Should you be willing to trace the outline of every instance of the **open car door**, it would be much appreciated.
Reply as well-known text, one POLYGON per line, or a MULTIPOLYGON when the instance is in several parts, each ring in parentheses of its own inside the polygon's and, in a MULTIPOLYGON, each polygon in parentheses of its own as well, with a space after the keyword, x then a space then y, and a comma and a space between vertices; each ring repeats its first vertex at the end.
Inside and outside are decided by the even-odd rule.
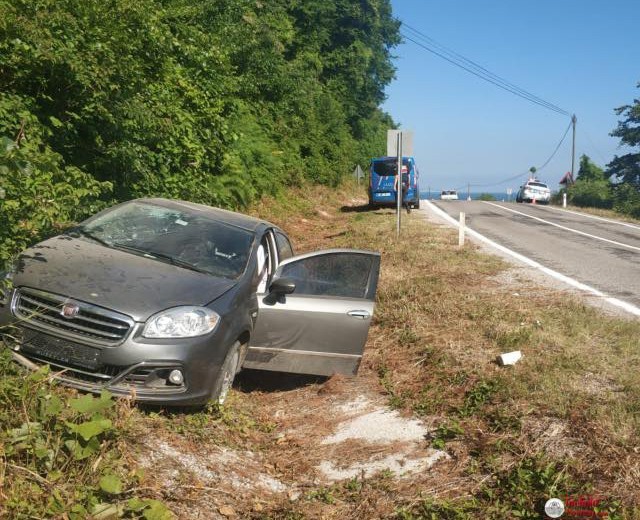
POLYGON ((359 366, 373 313, 380 263, 380 253, 343 249, 333 249, 301 255, 287 259, 278 266, 268 293, 258 296, 259 304, 258 316, 245 361, 243 366, 247 368, 308 374, 325 375, 341 374, 355 375, 359 366))

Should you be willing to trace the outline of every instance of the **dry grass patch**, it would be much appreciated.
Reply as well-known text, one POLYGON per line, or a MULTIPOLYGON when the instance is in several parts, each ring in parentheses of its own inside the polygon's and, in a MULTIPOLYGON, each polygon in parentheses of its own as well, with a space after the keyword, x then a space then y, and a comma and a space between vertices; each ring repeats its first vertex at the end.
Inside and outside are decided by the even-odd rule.
POLYGON ((514 276, 503 259, 481 253, 472 243, 459 250, 456 231, 427 223, 418 211, 404 217, 400 240, 395 238, 395 219, 392 209, 365 210, 362 194, 347 186, 341 193, 308 186, 285 197, 265 200, 251 212, 281 226, 292 238, 298 252, 331 247, 349 247, 381 251, 382 261, 376 311, 358 378, 280 379, 259 374, 242 374, 229 407, 176 416, 147 415, 140 418, 148 436, 162 430, 161 438, 203 457, 231 448, 238 458, 227 462, 228 482, 252 472, 280 483, 285 489, 267 491, 257 478, 239 494, 237 488, 212 482, 200 497, 188 494, 188 507, 177 494, 167 493, 166 499, 181 512, 205 512, 214 499, 219 517, 270 519, 396 518, 401 519, 444 518, 540 518, 543 501, 553 495, 595 493, 608 497, 615 518, 633 518, 633 509, 640 501, 640 432, 637 413, 640 406, 640 383, 638 378, 640 323, 603 315, 574 296, 539 286, 521 275, 514 276), (420 445, 413 445, 404 462, 442 448, 450 455, 427 470, 403 476, 388 470, 361 473, 333 482, 327 479, 326 469, 337 472, 396 455, 406 446, 401 441, 375 446, 364 439, 352 438, 335 445, 324 441, 368 411, 363 401, 378 406, 381 399, 403 416, 419 420, 427 432, 420 445), (498 353, 520 349, 525 357, 513 367, 500 367, 494 362, 498 353))

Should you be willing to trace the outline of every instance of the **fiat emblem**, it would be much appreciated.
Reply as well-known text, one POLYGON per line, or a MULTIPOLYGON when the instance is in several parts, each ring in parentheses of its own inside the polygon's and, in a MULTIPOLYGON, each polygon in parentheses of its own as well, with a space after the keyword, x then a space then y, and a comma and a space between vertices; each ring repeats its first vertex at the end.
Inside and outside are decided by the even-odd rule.
POLYGON ((70 302, 66 302, 62 307, 60 314, 62 316, 69 319, 74 317, 78 315, 80 308, 77 304, 70 302))

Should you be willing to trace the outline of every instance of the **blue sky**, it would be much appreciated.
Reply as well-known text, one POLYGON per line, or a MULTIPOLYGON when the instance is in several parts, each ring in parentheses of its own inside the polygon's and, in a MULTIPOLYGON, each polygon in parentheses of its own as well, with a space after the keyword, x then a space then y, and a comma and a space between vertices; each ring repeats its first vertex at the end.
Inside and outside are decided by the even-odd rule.
MULTIPOLYGON (((395 16, 450 49, 466 57, 521 88, 577 116, 576 153, 576 173, 580 155, 585 154, 601 166, 627 150, 619 148, 619 140, 609 136, 619 120, 613 109, 640 97, 640 31, 640 0, 534 0, 450 0, 446 1, 392 0, 395 16)), ((471 182, 473 191, 499 192, 509 187, 517 188, 522 181, 499 182, 520 174, 524 181, 531 166, 540 167, 553 152, 569 123, 569 118, 533 104, 473 76, 407 41, 395 49, 396 80, 387 88, 387 99, 383 107, 404 129, 414 131, 414 154, 421 173, 421 189, 465 188, 471 182)), ((537 176, 554 187, 571 165, 571 135, 570 131, 555 157, 537 176)))

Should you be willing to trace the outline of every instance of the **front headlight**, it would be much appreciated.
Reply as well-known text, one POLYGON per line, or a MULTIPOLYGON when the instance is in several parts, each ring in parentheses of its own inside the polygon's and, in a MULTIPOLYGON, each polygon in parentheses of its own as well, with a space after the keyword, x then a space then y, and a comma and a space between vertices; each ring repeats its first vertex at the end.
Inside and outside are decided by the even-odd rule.
POLYGON ((219 315, 213 311, 204 307, 190 306, 182 306, 163 311, 153 316, 147 320, 142 335, 147 338, 182 338, 200 336, 208 333, 215 329, 220 319, 219 315))

